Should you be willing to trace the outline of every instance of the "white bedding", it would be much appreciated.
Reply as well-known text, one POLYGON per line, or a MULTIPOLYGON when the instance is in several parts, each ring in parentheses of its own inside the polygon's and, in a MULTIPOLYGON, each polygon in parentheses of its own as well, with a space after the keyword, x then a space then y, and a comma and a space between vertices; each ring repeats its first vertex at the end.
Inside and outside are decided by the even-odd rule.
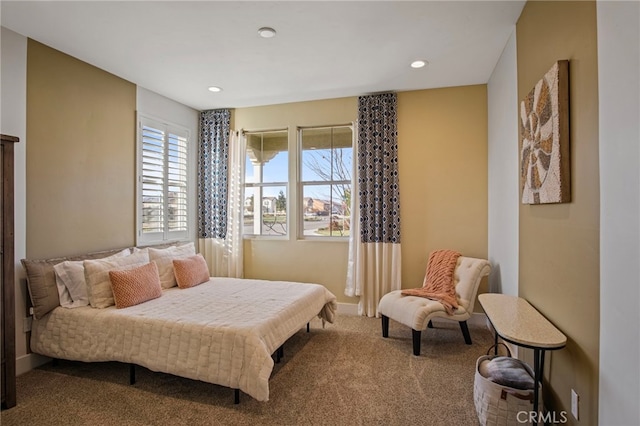
POLYGON ((91 362, 104 361, 118 361, 143 366, 152 370, 217 384, 240 390, 260 401, 268 401, 269 393, 268 381, 274 364, 271 354, 290 337, 317 315, 332 323, 337 305, 335 296, 321 285, 286 282, 225 278, 211 278, 209 282, 187 289, 172 288, 164 291, 162 297, 126 309, 84 307, 72 309, 58 307, 40 320, 34 320, 31 341, 32 352, 56 358, 91 362))

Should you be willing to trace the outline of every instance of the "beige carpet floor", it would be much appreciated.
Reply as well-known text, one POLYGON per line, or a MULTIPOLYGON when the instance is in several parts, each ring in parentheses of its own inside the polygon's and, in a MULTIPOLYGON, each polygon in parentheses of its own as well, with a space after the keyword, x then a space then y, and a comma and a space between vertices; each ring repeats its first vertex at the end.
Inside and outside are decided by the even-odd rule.
POLYGON ((339 425, 478 425, 473 400, 473 379, 476 359, 485 353, 492 343, 492 335, 485 327, 469 326, 474 345, 465 345, 458 323, 447 322, 422 332, 422 356, 412 356, 411 330, 391 321, 389 339, 381 338, 380 320, 354 316, 339 316, 335 324, 329 324, 323 329, 319 320, 312 321, 310 334, 302 329, 285 344, 283 360, 275 366, 270 381, 270 401, 259 402, 242 393, 240 405, 233 405, 233 391, 228 388, 137 368, 137 384, 128 385, 129 365, 118 363, 80 363, 61 360, 56 366, 48 364, 17 377, 17 406, 1 413, 1 425, 339 425))

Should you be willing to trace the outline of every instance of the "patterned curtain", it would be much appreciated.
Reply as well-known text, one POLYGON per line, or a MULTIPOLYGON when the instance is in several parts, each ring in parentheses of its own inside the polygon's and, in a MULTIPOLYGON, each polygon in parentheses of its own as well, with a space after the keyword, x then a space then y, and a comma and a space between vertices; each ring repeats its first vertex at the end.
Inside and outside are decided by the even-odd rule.
POLYGON ((230 110, 214 110, 201 112, 201 129, 198 178, 199 207, 198 211, 199 225, 199 251, 205 258, 212 276, 225 276, 241 278, 243 274, 242 226, 244 163, 246 144, 244 136, 235 131, 230 131, 230 110))
POLYGON ((360 97, 358 101, 357 146, 357 178, 354 183, 352 202, 352 229, 350 241, 347 283, 345 291, 346 296, 360 296, 358 314, 371 317, 378 316, 378 302, 383 295, 401 287, 400 211, 397 134, 397 97, 394 92, 376 95, 360 97))
POLYGON ((227 225, 227 198, 229 147, 230 117, 230 110, 213 110, 201 112, 201 127, 199 158, 198 179, 198 194, 199 238, 225 238, 227 225))

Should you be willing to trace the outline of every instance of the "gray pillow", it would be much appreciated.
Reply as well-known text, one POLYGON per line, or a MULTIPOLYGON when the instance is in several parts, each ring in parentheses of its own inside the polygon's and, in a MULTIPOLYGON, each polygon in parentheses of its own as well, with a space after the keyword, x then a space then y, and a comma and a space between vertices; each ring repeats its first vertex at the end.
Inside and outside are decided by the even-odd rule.
POLYGON ((58 293, 55 278, 54 263, 50 263, 45 260, 32 260, 22 259, 21 262, 27 274, 27 283, 35 318, 39 319, 55 308, 60 305, 58 293))

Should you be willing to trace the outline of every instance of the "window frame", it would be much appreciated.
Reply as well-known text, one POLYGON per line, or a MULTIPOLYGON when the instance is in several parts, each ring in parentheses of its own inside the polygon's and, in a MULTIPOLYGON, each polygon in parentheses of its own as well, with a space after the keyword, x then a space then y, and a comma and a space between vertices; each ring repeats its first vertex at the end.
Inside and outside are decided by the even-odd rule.
MULTIPOLYGON (((326 125, 298 126, 296 130, 297 143, 296 147, 297 153, 297 163, 296 186, 297 202, 298 208, 295 215, 297 223, 297 240, 324 241, 344 241, 350 239, 349 235, 330 235, 326 236, 318 235, 304 235, 304 210, 303 206, 304 198, 304 190, 305 186, 329 186, 333 197, 333 185, 348 184, 353 188, 354 170, 355 158, 353 158, 353 149, 355 145, 355 123, 349 123, 326 125), (349 181, 343 180, 333 180, 317 181, 307 181, 303 180, 303 140, 302 136, 304 130, 317 129, 334 129, 337 128, 349 128, 351 131, 351 137, 352 159, 350 167, 351 171, 351 178, 349 181)), ((333 216, 332 210, 330 211, 329 222, 333 216)), ((351 206, 346 207, 351 209, 351 206)))
POLYGON ((154 116, 138 113, 137 117, 136 148, 136 245, 147 245, 179 241, 189 241, 194 224, 192 216, 194 204, 192 199, 193 175, 192 171, 193 163, 192 159, 193 143, 190 130, 185 127, 154 116), (163 182, 163 218, 162 231, 143 233, 143 159, 144 155, 143 132, 144 126, 157 130, 162 131, 165 151, 163 155, 164 159, 163 171, 165 179, 168 174, 168 164, 169 150, 165 148, 169 145, 170 135, 185 138, 185 145, 186 151, 184 155, 185 164, 184 168, 185 180, 184 190, 186 215, 186 229, 171 231, 169 227, 169 199, 168 194, 170 185, 168 181, 163 182))
MULTIPOLYGON (((243 183, 244 195, 248 188, 256 188, 260 198, 260 208, 259 217, 261 225, 261 233, 245 233, 244 228, 244 218, 243 221, 243 230, 242 235, 244 239, 265 239, 288 240, 291 234, 291 184, 290 180, 291 160, 291 148, 289 127, 287 127, 260 130, 243 130, 245 137, 252 135, 282 132, 286 137, 287 143, 287 147, 286 151, 281 151, 287 153, 287 180, 275 182, 262 182, 263 176, 259 177, 261 182, 246 182, 246 178, 243 183), (264 189, 269 187, 284 187, 286 191, 285 198, 286 196, 286 233, 282 235, 263 234, 263 215, 264 189)), ((254 193, 254 213, 257 205, 254 193)), ((248 147, 245 150, 245 162, 246 159, 248 147)), ((263 175, 264 170, 260 169, 263 175)))

